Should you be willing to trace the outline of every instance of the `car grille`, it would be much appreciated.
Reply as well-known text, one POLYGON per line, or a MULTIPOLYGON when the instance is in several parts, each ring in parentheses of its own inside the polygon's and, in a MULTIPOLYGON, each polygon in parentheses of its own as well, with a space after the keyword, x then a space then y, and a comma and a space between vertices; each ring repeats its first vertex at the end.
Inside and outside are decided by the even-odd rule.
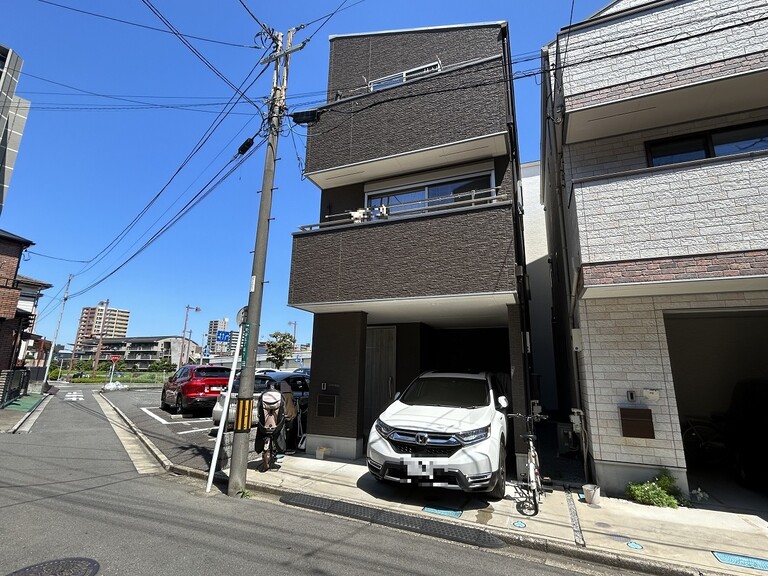
POLYGON ((447 457, 451 456, 463 446, 455 436, 448 434, 433 434, 417 433, 410 431, 396 430, 390 434, 388 440, 393 449, 397 452, 403 454, 408 454, 414 456, 447 457))

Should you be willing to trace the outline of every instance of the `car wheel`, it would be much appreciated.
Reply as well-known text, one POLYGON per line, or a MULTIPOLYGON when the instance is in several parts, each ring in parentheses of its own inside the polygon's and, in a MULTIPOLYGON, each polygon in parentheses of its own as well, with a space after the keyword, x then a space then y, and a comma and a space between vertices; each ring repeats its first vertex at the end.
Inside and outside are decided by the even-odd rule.
POLYGON ((183 405, 181 393, 176 397, 175 408, 177 414, 183 414, 185 410, 183 405))
POLYGON ((499 464, 496 476, 496 482, 490 496, 494 499, 500 500, 504 499, 506 492, 506 451, 504 445, 500 446, 499 464))
POLYGON ((160 407, 161 410, 166 410, 170 407, 169 406, 165 401, 165 391, 164 388, 161 392, 161 396, 160 407))

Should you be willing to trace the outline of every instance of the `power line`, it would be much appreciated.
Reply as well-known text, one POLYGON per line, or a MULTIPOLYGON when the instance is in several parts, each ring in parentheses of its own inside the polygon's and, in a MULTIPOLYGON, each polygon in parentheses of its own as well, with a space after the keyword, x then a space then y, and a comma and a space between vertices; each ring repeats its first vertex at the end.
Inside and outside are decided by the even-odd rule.
POLYGON ((181 210, 137 250, 120 264, 97 280, 84 288, 70 295, 70 299, 84 294, 102 283, 112 276, 120 270, 149 247, 176 224, 185 216, 198 204, 212 192, 221 184, 260 147, 267 141, 264 138, 260 143, 253 147, 244 155, 222 176, 215 183, 211 184, 236 159, 231 160, 213 177, 206 184, 181 210))
MULTIPOLYGON (((120 23, 141 28, 166 34, 174 34, 171 31, 124 20, 79 9, 63 5, 47 0, 37 0, 40 2, 68 10, 79 13, 120 23)), ((256 47, 251 45, 240 44, 210 39, 192 35, 182 34, 186 38, 233 47, 250 48, 256 47)))

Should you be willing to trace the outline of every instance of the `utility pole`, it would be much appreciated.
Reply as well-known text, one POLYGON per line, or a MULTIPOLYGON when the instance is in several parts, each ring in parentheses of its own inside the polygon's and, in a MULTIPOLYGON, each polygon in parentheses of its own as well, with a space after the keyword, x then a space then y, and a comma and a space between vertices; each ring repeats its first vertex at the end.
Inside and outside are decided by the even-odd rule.
POLYGON ((95 353, 92 369, 92 376, 95 376, 97 370, 102 348, 103 343, 104 331, 104 325, 109 307, 109 299, 107 299, 106 302, 99 302, 97 306, 97 310, 102 305, 104 305, 104 313, 102 317, 99 329, 99 339, 95 353))
POLYGON ((298 348, 297 347, 296 336, 297 325, 297 321, 290 321, 289 320, 288 325, 293 325, 293 329, 294 349, 298 348))
POLYGON ((246 319, 242 327, 246 336, 245 366, 242 372, 237 402, 228 490, 228 496, 238 496, 245 488, 253 404, 253 394, 258 346, 269 227, 277 149, 285 104, 290 54, 304 47, 308 40, 292 48, 293 35, 296 29, 290 29, 287 34, 286 47, 283 51, 283 34, 267 30, 275 45, 274 53, 260 62, 264 64, 274 61, 275 65, 269 111, 269 130, 263 176, 246 319))
POLYGON ((188 321, 189 311, 193 309, 196 312, 200 312, 202 308, 198 307, 194 307, 190 305, 186 305, 185 319, 184 326, 182 333, 182 337, 180 354, 179 363, 177 368, 181 368, 185 364, 188 359, 188 356, 185 358, 187 325, 188 321))
MULTIPOLYGON (((47 386, 51 363, 54 353, 60 327, 66 302, 67 303, 70 284, 74 274, 69 274, 62 300, 62 304, 50 350, 47 360, 43 381, 43 387, 47 386)), ((63 362, 59 367, 59 374, 58 379, 61 379, 61 373, 63 366, 63 362)))

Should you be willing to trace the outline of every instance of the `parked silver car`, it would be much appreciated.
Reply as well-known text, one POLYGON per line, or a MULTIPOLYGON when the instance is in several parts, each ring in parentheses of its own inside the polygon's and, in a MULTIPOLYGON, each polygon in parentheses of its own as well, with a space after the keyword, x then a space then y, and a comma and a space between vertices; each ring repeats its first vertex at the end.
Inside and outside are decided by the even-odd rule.
MULTIPOLYGON (((306 409, 308 402, 309 391, 307 378, 301 373, 272 371, 274 372, 255 374, 253 398, 254 405, 263 392, 267 390, 272 383, 277 390, 283 380, 287 381, 291 387, 294 397, 302 409, 306 409)), ((233 389, 231 394, 227 420, 227 427, 233 426, 235 420, 236 406, 240 383, 239 376, 233 382, 233 389)), ((219 426, 222 418, 226 389, 220 393, 212 410, 212 420, 214 426, 219 426)), ((257 415, 255 409, 252 418, 252 426, 257 424, 257 415)))

